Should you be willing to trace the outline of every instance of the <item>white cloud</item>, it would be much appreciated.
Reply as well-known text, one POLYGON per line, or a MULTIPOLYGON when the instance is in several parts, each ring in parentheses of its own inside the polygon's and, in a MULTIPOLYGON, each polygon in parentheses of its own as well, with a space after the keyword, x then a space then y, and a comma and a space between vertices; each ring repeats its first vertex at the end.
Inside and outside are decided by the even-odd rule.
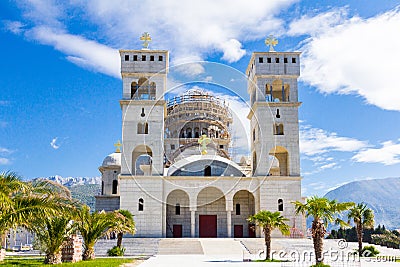
POLYGON ((54 137, 50 143, 51 147, 56 150, 60 148, 60 145, 56 143, 58 138, 59 137, 55 137, 55 139, 54 137))
POLYGON ((335 162, 331 162, 333 163, 329 163, 321 166, 319 168, 323 170, 328 169, 329 169, 337 167, 337 163, 335 162))
MULTIPOLYGON (((221 52, 223 61, 236 62, 246 54, 239 40, 255 40, 263 37, 270 32, 282 32, 284 20, 276 18, 278 14, 297 0, 275 0, 267 1, 249 0, 245 2, 238 0, 229 0, 215 1, 211 0, 181 1, 174 0, 142 1, 126 1, 122 0, 108 1, 95 0, 86 2, 74 1, 66 3, 59 1, 42 1, 32 0, 18 4, 23 10, 24 18, 34 24, 35 34, 30 36, 42 43, 53 46, 67 55, 67 59, 80 66, 92 68, 109 75, 116 76, 120 69, 115 64, 113 52, 108 46, 122 48, 141 48, 139 37, 144 30, 151 33, 153 40, 149 47, 156 49, 167 49, 171 51, 173 63, 181 58, 194 57, 203 60, 208 53, 221 52), (85 32, 86 37, 68 33, 66 25, 73 23, 81 23, 84 17, 84 23, 94 25, 97 33, 85 32), (107 47, 89 40, 94 40, 93 35, 99 40, 107 40, 107 47), (76 13, 80 16, 69 16, 76 13)), ((193 65, 192 72, 201 73, 201 65, 193 65)))
POLYGON ((11 32, 15 34, 20 34, 22 32, 25 25, 22 22, 18 21, 13 21, 5 20, 4 22, 3 20, 4 28, 4 29, 11 32))
POLYGON ((291 35, 300 35, 313 33, 312 34, 322 33, 326 30, 339 24, 344 22, 347 15, 347 8, 340 8, 328 12, 322 13, 312 17, 305 15, 300 18, 295 20, 290 23, 289 28, 286 34, 291 35))
POLYGON ((213 81, 213 77, 211 76, 206 76, 204 79, 205 82, 209 82, 213 81))
POLYGON ((9 154, 13 153, 13 151, 9 149, 1 147, 0 148, 0 154, 4 155, 5 154, 9 154))
POLYGON ((400 38, 397 38, 400 27, 400 7, 393 10, 368 19, 363 19, 356 17, 345 19, 346 13, 341 10, 331 11, 326 14, 320 14, 313 18, 304 17, 290 25, 291 34, 310 34, 310 38, 306 40, 302 48, 303 52, 302 61, 303 66, 301 79, 305 82, 316 87, 321 93, 357 94, 365 98, 366 102, 377 106, 383 109, 400 111, 400 95, 397 88, 398 74, 400 67, 400 38), (326 26, 321 26, 327 22, 326 26))
POLYGON ((300 126, 300 151, 307 156, 317 156, 321 154, 333 151, 350 152, 360 151, 359 150, 368 146, 367 142, 348 137, 342 137, 333 132, 329 132, 322 129, 317 128, 313 128, 308 125, 300 126))
POLYGON ((385 165, 392 165, 400 163, 400 140, 398 140, 397 144, 392 141, 388 141, 381 143, 381 148, 368 148, 364 150, 360 151, 355 155, 351 158, 357 162, 372 163, 381 163, 385 165))
POLYGON ((3 157, 0 157, 0 165, 7 165, 11 164, 11 160, 3 157))
POLYGON ((221 48, 223 52, 223 56, 222 59, 225 60, 230 63, 235 62, 239 60, 246 54, 245 50, 241 48, 242 44, 237 40, 235 39, 231 39, 221 44, 221 48))
POLYGON ((39 26, 32 29, 27 32, 27 35, 32 37, 34 39, 39 41, 44 44, 53 46, 56 49, 66 54, 68 60, 80 66, 116 77, 120 77, 120 58, 117 50, 90 40, 88 40, 83 37, 66 33, 65 32, 56 30, 52 28, 44 27, 39 26))
POLYGON ((10 159, 6 157, 13 153, 16 152, 12 150, 7 148, 1 147, 0 148, 0 165, 10 165, 12 163, 11 159, 10 159))

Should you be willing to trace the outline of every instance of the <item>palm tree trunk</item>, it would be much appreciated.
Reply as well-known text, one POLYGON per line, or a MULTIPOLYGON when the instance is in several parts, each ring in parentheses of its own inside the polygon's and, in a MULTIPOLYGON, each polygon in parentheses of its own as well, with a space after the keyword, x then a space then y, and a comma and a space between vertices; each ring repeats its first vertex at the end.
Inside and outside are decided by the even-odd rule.
POLYGON ((50 253, 46 254, 45 260, 45 264, 61 264, 62 262, 62 252, 61 251, 54 253, 50 253))
POLYGON ((363 228, 361 223, 357 223, 356 226, 358 241, 358 247, 359 255, 361 258, 362 254, 362 246, 363 232, 363 228))
POLYGON ((118 233, 117 236, 117 247, 121 248, 122 244, 123 233, 118 233))
POLYGON ((314 220, 312 226, 312 236, 313 240, 314 248, 316 263, 317 264, 323 263, 323 239, 326 232, 325 226, 324 226, 323 222, 322 222, 318 220, 314 220))
POLYGON ((91 260, 95 259, 95 256, 94 245, 92 246, 87 246, 83 254, 83 260, 91 260))
POLYGON ((270 260, 271 248, 271 229, 269 227, 265 227, 264 230, 265 239, 266 253, 266 260, 270 260))

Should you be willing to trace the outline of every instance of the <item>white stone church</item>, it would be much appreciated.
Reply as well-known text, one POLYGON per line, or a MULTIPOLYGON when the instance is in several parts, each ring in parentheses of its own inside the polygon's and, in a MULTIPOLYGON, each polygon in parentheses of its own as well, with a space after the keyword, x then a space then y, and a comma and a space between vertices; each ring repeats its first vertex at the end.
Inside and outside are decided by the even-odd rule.
POLYGON ((233 123, 232 112, 222 99, 199 90, 191 90, 170 99, 165 98, 169 61, 169 52, 165 50, 151 50, 146 47, 142 50, 120 50, 123 95, 120 104, 122 111, 122 149, 106 157, 99 169, 102 174, 102 192, 96 199, 96 210, 127 209, 134 215, 137 230, 136 237, 258 237, 263 234, 245 219, 261 210, 280 211, 288 220, 293 237, 301 237, 305 230, 305 222, 302 216, 295 216, 293 201, 302 201, 299 151, 298 96, 297 80, 300 74, 299 52, 255 52, 252 55, 246 71, 251 108, 248 116, 251 132, 251 155, 237 163, 233 161, 228 149, 232 138, 229 125, 233 123))

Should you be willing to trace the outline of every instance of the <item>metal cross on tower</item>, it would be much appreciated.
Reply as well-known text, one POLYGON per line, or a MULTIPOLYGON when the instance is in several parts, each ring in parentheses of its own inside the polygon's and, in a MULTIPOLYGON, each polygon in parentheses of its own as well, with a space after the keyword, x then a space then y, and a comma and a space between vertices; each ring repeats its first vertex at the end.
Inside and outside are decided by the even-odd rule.
POLYGON ((150 34, 148 32, 144 32, 140 38, 141 41, 143 41, 143 44, 142 45, 144 49, 148 49, 149 44, 152 40, 150 34))
POLYGON ((113 145, 116 147, 116 151, 114 152, 119 153, 121 152, 120 148, 122 145, 120 141, 118 139, 118 142, 113 145))
POLYGON ((269 52, 273 52, 275 51, 274 49, 274 45, 275 47, 278 43, 278 40, 274 37, 272 36, 274 35, 270 35, 268 36, 270 37, 266 38, 265 43, 268 47, 269 45, 269 52))

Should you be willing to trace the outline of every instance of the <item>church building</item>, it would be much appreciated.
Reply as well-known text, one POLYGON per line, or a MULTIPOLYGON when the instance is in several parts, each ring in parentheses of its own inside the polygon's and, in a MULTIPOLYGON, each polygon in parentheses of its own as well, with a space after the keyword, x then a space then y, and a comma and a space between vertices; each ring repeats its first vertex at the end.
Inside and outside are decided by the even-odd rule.
POLYGON ((248 78, 249 114, 251 152, 248 158, 244 158, 239 162, 234 162, 228 148, 233 143, 229 125, 233 124, 232 111, 222 98, 200 90, 192 89, 166 100, 169 52, 165 50, 152 50, 147 47, 151 37, 146 33, 142 36, 144 49, 137 50, 120 50, 122 85, 122 98, 119 102, 122 112, 122 143, 117 144, 117 151, 107 156, 99 169, 102 175, 102 194, 96 197, 96 209, 108 211, 119 209, 129 210, 134 216, 137 230, 134 237, 261 237, 262 231, 247 221, 248 217, 261 210, 278 211, 289 220, 292 236, 301 237, 305 230, 305 222, 302 216, 295 214, 293 201, 302 201, 301 192, 298 109, 301 104, 298 100, 298 78, 300 74, 300 52, 276 52, 273 48, 276 40, 269 38, 270 52, 253 52, 245 74, 248 78))

